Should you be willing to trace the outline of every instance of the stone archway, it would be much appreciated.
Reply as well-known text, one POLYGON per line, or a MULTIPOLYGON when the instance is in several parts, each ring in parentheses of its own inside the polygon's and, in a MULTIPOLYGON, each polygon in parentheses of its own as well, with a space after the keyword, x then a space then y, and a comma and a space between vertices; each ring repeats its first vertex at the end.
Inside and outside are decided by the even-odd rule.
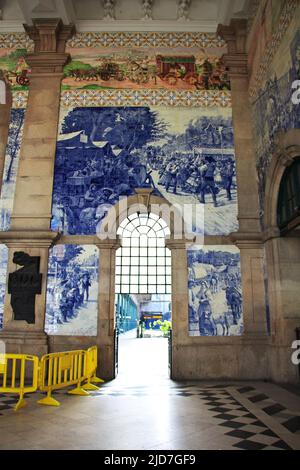
POLYGON ((295 329, 300 323, 300 314, 299 310, 300 296, 298 287, 300 278, 300 231, 282 237, 277 223, 277 209, 280 185, 286 170, 300 154, 300 130, 294 129, 278 135, 277 150, 273 156, 267 172, 265 194, 264 229, 266 265, 270 314, 271 339, 270 358, 270 374, 273 379, 279 381, 294 381, 298 380, 297 368, 293 365, 290 359, 291 344, 295 339, 295 329))
MULTIPOLYGON (((102 358, 100 362, 100 373, 106 378, 114 377, 115 344, 114 346, 115 335, 115 264, 116 250, 121 244, 116 234, 120 223, 129 215, 139 210, 144 212, 150 209, 156 213, 156 208, 162 208, 161 216, 166 222, 165 215, 167 211, 171 209, 171 204, 164 199, 154 194, 152 188, 138 188, 135 195, 127 197, 125 205, 119 202, 109 210, 106 217, 102 222, 107 228, 107 236, 97 242, 100 252, 101 261, 100 266, 100 284, 98 334, 97 340, 102 358)), ((166 246, 171 250, 172 270, 172 292, 171 296, 173 333, 172 338, 172 349, 175 350, 177 341, 188 326, 188 292, 186 243, 183 220, 181 223, 181 234, 175 221, 180 219, 179 213, 173 210, 168 224, 170 231, 170 237, 166 242, 166 246)), ((177 370, 176 354, 173 354, 173 369, 177 370)))

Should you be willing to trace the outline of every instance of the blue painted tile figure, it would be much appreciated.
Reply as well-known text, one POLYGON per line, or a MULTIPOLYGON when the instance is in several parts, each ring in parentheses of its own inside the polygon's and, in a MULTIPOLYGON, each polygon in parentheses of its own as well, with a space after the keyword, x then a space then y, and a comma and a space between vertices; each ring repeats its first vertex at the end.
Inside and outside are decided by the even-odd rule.
POLYGON ((22 135, 25 113, 25 109, 13 109, 11 111, 11 122, 9 127, 8 142, 7 144, 1 192, 0 203, 0 230, 3 231, 9 230, 10 226, 10 220, 13 207, 14 198, 16 181, 22 135))
POLYGON ((292 86, 293 82, 300 79, 300 31, 298 31, 291 44, 290 52, 291 64, 288 72, 278 78, 275 74, 273 78, 267 81, 263 90, 254 105, 255 138, 257 155, 257 168, 259 183, 259 192, 261 211, 261 215, 263 215, 264 209, 264 204, 266 177, 268 167, 276 149, 276 137, 279 132, 283 132, 292 129, 300 129, 300 103, 293 102, 292 97, 295 91, 292 86))
POLYGON ((1 244, 0 247, 0 331, 3 327, 3 321, 4 305, 4 301, 6 290, 7 269, 8 257, 8 249, 5 245, 1 244))
POLYGON ((188 251, 188 264, 189 276, 188 280, 189 292, 189 332, 190 336, 214 336, 241 335, 243 332, 243 320, 240 264, 240 258, 239 251, 236 247, 220 246, 222 247, 211 246, 197 249, 196 247, 188 251))
POLYGON ((95 336, 97 333, 97 321, 98 309, 97 305, 98 291, 98 249, 92 245, 57 245, 51 250, 49 258, 46 311, 46 331, 48 334, 61 335, 82 335, 95 336))
POLYGON ((134 189, 143 186, 153 187, 156 194, 161 195, 172 204, 201 203, 207 207, 205 234, 227 234, 237 229, 237 195, 232 123, 231 117, 213 116, 202 116, 194 110, 181 110, 171 109, 169 116, 159 108, 133 107, 109 107, 107 108, 75 108, 67 112, 63 120, 57 146, 54 183, 52 230, 58 229, 69 234, 95 234, 97 226, 105 216, 109 207, 114 204, 121 198, 134 194, 134 189), (184 114, 185 124, 177 125, 184 114))

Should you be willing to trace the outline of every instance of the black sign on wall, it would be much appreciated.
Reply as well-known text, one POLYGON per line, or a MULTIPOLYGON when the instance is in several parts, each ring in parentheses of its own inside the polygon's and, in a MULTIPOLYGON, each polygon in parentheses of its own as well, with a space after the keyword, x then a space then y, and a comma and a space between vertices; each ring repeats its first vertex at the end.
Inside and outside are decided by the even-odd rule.
POLYGON ((35 324, 35 297, 37 294, 41 294, 42 282, 42 274, 39 273, 40 263, 40 257, 33 257, 24 252, 15 252, 13 256, 13 262, 23 267, 9 274, 8 287, 8 293, 11 294, 11 304, 14 314, 14 320, 24 320, 30 324, 35 324))

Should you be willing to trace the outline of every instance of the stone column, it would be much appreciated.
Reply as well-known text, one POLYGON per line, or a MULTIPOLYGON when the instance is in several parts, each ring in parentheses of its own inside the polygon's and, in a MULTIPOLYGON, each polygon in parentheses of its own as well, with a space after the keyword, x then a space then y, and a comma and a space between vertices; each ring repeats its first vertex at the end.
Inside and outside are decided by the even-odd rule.
POLYGON ((178 240, 171 239, 166 241, 166 246, 171 250, 172 268, 172 331, 172 379, 180 379, 183 374, 185 357, 182 353, 183 344, 187 342, 188 332, 188 307, 189 303, 188 284, 187 248, 187 243, 186 239, 178 240))
POLYGON ((5 158, 6 150, 10 120, 10 116, 12 103, 12 96, 10 88, 8 84, 4 78, 4 73, 0 69, 0 80, 3 80, 6 85, 6 100, 5 104, 0 104, 0 187, 1 189, 5 158))
POLYGON ((99 376, 109 380, 115 377, 115 371, 114 367, 115 363, 114 333, 115 329, 115 254, 120 245, 119 240, 113 239, 107 239, 96 243, 100 251, 99 262, 99 291, 98 314, 98 321, 97 344, 99 351, 98 364, 99 376))
POLYGON ((66 40, 73 34, 73 26, 64 26, 60 20, 56 19, 41 20, 37 19, 32 26, 25 26, 26 31, 35 44, 34 53, 28 56, 26 60, 31 69, 28 101, 24 125, 23 138, 21 146, 19 167, 12 218, 11 229, 15 231, 20 230, 50 230, 53 177, 59 114, 61 80, 63 76, 63 68, 69 59, 69 54, 64 53, 66 40))
POLYGON ((235 154, 236 159, 238 194, 238 207, 239 231, 230 238, 241 250, 242 279, 244 306, 245 334, 250 335, 261 335, 266 333, 266 312, 264 286, 263 260, 264 254, 259 215, 258 180, 256 169, 256 155, 253 140, 251 108, 248 92, 249 81, 248 72, 248 57, 246 51, 247 27, 247 20, 233 19, 229 26, 218 25, 218 34, 226 41, 228 48, 228 53, 222 56, 229 73, 231 85, 232 106, 235 154))
POLYGON ((49 248, 55 241, 57 234, 50 231, 53 180, 59 111, 60 101, 60 88, 63 75, 63 68, 69 59, 69 55, 64 52, 67 39, 71 36, 74 30, 74 26, 64 26, 60 19, 35 19, 32 26, 24 26, 27 33, 35 42, 34 53, 29 55, 26 59, 31 70, 28 102, 24 126, 12 219, 10 232, 0 232, 0 240, 9 247, 9 272, 13 272, 16 268, 12 262, 14 251, 22 251, 32 256, 40 256, 40 272, 43 276, 42 293, 36 296, 35 311, 35 324, 28 324, 24 321, 15 320, 10 303, 10 295, 6 293, 4 317, 4 328, 0 336, 5 342, 10 352, 16 352, 32 354, 41 354, 47 352, 47 338, 44 332, 46 297, 46 286, 49 248))

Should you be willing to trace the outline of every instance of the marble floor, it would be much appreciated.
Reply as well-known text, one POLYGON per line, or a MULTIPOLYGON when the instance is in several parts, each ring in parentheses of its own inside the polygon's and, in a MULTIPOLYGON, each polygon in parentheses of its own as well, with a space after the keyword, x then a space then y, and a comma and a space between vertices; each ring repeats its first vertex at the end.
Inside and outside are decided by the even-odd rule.
POLYGON ((13 412, 15 397, 7 395, 0 396, 0 449, 43 449, 166 450, 230 449, 237 450, 271 450, 300 449, 300 396, 277 385, 263 382, 188 382, 177 383, 168 379, 168 343, 164 338, 135 339, 133 331, 120 338, 119 374, 116 380, 105 384, 97 391, 86 397, 78 397, 67 395, 64 389, 54 396, 62 403, 59 408, 42 406, 36 403, 42 394, 28 395, 28 406, 17 412, 13 412))

